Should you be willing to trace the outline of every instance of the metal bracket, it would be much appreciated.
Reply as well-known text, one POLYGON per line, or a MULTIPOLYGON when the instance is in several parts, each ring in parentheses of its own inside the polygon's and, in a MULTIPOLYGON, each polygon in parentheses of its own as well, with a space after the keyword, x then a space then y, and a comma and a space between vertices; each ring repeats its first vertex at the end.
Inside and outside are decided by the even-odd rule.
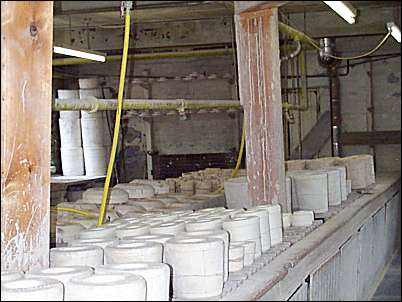
POLYGON ((124 18, 125 15, 127 10, 128 10, 132 9, 133 5, 133 1, 121 1, 121 8, 120 6, 121 14, 121 18, 124 18))

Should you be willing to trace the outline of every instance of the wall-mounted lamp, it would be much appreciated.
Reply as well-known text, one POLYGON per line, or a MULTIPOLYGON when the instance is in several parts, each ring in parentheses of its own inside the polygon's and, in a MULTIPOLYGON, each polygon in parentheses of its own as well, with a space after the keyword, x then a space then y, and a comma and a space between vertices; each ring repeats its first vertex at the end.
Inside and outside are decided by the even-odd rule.
POLYGON ((95 61, 101 62, 105 62, 106 60, 106 54, 103 53, 86 50, 77 49, 70 46, 66 47, 62 46, 54 46, 53 49, 54 53, 61 54, 69 56, 82 58, 95 61))
POLYGON ((356 22, 357 10, 356 8, 355 8, 350 4, 345 1, 322 1, 332 9, 340 16, 350 24, 354 24, 356 22))
POLYGON ((391 33, 391 34, 398 43, 401 43, 401 32, 398 26, 393 22, 389 22, 388 24, 387 22, 387 28, 391 33))

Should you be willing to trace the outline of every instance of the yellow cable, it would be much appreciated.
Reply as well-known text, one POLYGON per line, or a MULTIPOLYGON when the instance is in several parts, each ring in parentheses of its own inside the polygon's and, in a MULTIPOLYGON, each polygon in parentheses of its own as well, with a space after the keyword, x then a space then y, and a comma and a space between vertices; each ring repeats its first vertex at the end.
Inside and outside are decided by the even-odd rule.
MULTIPOLYGON (((362 58, 370 55, 375 52, 384 44, 391 34, 391 31, 389 31, 377 46, 368 52, 360 55, 348 57, 340 57, 328 54, 325 55, 325 56, 336 59, 341 60, 350 60, 362 58)), ((320 46, 317 45, 314 41, 310 40, 310 44, 318 50, 320 50, 320 46)))
POLYGON ((58 212, 60 211, 73 213, 88 217, 95 218, 96 218, 96 216, 88 212, 72 208, 60 207, 51 207, 49 211, 58 212))
POLYGON ((110 183, 111 178, 115 159, 118 141, 120 125, 121 114, 123 105, 123 98, 126 69, 128 53, 129 44, 130 22, 130 9, 126 9, 125 14, 125 27, 124 40, 122 60, 120 78, 119 82, 118 99, 118 106, 116 116, 114 131, 113 140, 110 157, 104 188, 102 200, 98 220, 98 225, 102 225, 105 215, 108 196, 110 183))
POLYGON ((242 159, 244 149, 245 141, 245 118, 244 118, 242 130, 242 135, 240 148, 236 165, 235 169, 232 172, 231 176, 234 177, 236 176, 240 167, 240 166, 242 159))

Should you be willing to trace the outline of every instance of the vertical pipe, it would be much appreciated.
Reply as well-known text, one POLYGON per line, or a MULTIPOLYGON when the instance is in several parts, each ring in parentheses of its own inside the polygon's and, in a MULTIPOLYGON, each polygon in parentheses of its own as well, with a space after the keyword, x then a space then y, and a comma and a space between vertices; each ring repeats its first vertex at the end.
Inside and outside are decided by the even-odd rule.
MULTIPOLYGON (((370 112, 371 116, 371 127, 366 130, 371 130, 372 132, 375 131, 375 116, 374 97, 374 92, 373 73, 373 62, 369 62, 369 73, 368 71, 369 79, 369 106, 368 111, 370 112)), ((375 161, 376 155, 376 147, 377 146, 373 145, 371 146, 374 160, 374 164, 377 162, 375 161)))
MULTIPOLYGON (((302 106, 300 99, 300 74, 301 56, 299 55, 298 57, 293 60, 296 65, 297 79, 297 83, 296 92, 298 103, 297 101, 298 106, 302 106)), ((299 150, 299 159, 302 159, 302 140, 303 136, 302 129, 302 117, 301 112, 299 109, 297 113, 298 115, 298 130, 299 150)))
POLYGON ((335 67, 328 68, 330 89, 330 103, 331 125, 331 138, 332 146, 331 148, 332 152, 332 156, 341 156, 342 152, 341 151, 340 141, 341 127, 341 114, 340 101, 339 82, 339 78, 337 75, 337 68, 335 67))
POLYGON ((52 63, 53 30, 53 1, 1 1, 1 101, 1 269, 28 270, 48 266, 49 257, 50 181, 51 124, 52 63))

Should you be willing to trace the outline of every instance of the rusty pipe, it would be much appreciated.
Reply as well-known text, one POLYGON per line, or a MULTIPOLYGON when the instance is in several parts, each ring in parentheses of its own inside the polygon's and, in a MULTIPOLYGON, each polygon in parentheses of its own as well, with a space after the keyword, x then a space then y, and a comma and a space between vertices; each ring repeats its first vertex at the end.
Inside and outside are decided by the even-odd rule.
MULTIPOLYGON (((175 100, 129 99, 125 99, 123 105, 123 110, 151 110, 155 109, 164 110, 174 110, 197 109, 207 109, 211 108, 224 109, 240 109, 242 108, 239 101, 233 100, 187 100, 181 99, 175 100)), ((117 103, 117 99, 107 99, 88 98, 84 99, 55 99, 53 106, 53 111, 74 110, 88 110, 92 111, 101 110, 116 110, 117 103)))

